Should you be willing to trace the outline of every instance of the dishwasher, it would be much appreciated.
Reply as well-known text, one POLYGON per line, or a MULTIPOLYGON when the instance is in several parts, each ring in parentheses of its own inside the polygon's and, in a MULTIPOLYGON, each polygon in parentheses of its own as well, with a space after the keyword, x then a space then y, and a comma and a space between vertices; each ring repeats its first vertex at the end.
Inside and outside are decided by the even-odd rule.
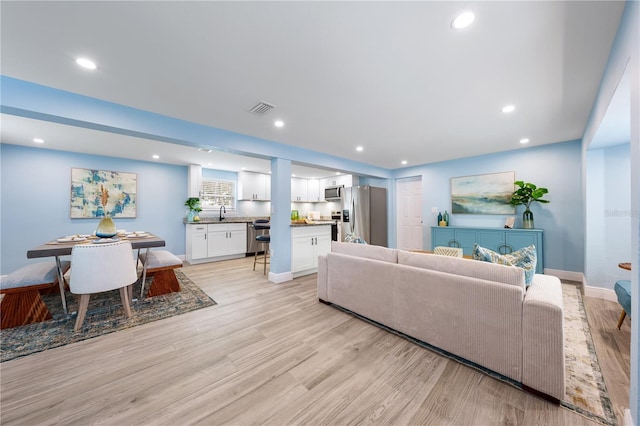
MULTIPOLYGON (((247 256, 254 255, 258 249, 258 244, 256 240, 256 236, 262 234, 269 235, 269 229, 261 230, 257 231, 254 227, 253 223, 247 223, 247 245, 246 254, 247 256)), ((264 251, 260 251, 257 253, 262 254, 264 251)))

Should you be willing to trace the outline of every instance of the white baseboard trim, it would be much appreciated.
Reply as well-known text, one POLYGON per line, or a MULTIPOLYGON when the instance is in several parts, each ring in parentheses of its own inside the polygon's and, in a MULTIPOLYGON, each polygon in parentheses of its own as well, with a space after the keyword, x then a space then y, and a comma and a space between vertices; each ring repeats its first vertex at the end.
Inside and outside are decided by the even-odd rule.
POLYGON ((584 291, 584 295, 588 297, 597 298, 613 302, 617 302, 617 298, 616 294, 614 290, 597 287, 589 286, 583 284, 584 291))
POLYGON ((545 268, 545 274, 555 276, 561 279, 579 282, 582 284, 583 294, 588 297, 597 298, 613 302, 617 302, 617 297, 614 290, 598 287, 589 286, 582 272, 577 272, 560 270, 545 268))
POLYGON ((282 273, 277 274, 270 271, 268 277, 269 281, 270 281, 277 284, 293 280, 293 275, 290 271, 282 273))
POLYGON ((624 426, 635 426, 631 413, 630 409, 626 408, 624 412, 624 426))
POLYGON ((544 274, 558 277, 558 278, 572 281, 583 282, 584 276, 582 272, 577 272, 560 270, 545 268, 544 270, 544 274))

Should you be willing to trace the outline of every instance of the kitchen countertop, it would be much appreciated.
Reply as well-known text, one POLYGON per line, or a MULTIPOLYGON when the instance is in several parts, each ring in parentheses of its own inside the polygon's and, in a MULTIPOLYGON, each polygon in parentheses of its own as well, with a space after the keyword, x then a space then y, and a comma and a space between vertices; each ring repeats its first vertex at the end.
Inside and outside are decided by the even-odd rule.
POLYGON ((188 222, 185 217, 182 222, 188 225, 209 224, 239 223, 251 223, 257 219, 270 219, 266 217, 233 217, 227 216, 221 221, 216 217, 209 217, 201 218, 201 220, 196 222, 188 222))
POLYGON ((317 226, 329 226, 335 223, 337 221, 320 221, 320 223, 291 223, 290 226, 293 227, 298 227, 317 226))
MULTIPOLYGON (((221 221, 216 218, 203 218, 199 221, 195 222, 187 222, 185 217, 182 222, 188 225, 211 224, 238 223, 253 223, 254 220, 258 219, 262 219, 262 217, 226 217, 221 221)), ((329 226, 337 222, 334 220, 320 220, 314 223, 291 223, 290 226, 293 227, 320 226, 329 226)))

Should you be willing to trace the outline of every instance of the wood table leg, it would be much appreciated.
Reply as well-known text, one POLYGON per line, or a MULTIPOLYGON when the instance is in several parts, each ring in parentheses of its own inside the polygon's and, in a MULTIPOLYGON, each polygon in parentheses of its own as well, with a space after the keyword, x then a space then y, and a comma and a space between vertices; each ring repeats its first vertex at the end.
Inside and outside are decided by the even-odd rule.
POLYGON ((173 269, 166 269, 164 270, 160 270, 154 273, 153 274, 153 278, 149 289, 146 297, 151 297, 163 294, 180 291, 180 285, 173 269))
POLYGON ((620 330, 622 324, 626 316, 626 313, 624 309, 623 308, 617 324, 617 329, 620 330))
POLYGON ((42 299, 38 290, 30 290, 21 292, 5 294, 0 304, 2 313, 0 323, 0 329, 10 328, 52 319, 52 316, 46 305, 42 299))

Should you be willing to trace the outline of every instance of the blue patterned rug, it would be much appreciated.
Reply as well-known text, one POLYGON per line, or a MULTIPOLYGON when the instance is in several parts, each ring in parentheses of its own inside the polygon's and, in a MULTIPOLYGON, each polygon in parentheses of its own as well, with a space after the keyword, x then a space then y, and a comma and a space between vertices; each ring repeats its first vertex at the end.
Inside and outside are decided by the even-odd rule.
MULTIPOLYGON (((127 318, 121 305, 120 294, 118 290, 98 294, 91 296, 87 313, 82 328, 77 332, 73 331, 77 315, 67 315, 63 312, 59 293, 55 292, 42 296, 53 316, 53 320, 2 330, 0 334, 0 363, 34 353, 88 339, 154 321, 215 305, 215 301, 208 296, 179 269, 175 271, 182 291, 143 299, 132 304, 132 318, 127 318)), ((77 312, 77 300, 75 296, 67 293, 68 312, 77 312)), ((140 294, 140 279, 134 286, 133 296, 140 294)), ((149 288, 150 279, 148 279, 146 288, 149 288)))

